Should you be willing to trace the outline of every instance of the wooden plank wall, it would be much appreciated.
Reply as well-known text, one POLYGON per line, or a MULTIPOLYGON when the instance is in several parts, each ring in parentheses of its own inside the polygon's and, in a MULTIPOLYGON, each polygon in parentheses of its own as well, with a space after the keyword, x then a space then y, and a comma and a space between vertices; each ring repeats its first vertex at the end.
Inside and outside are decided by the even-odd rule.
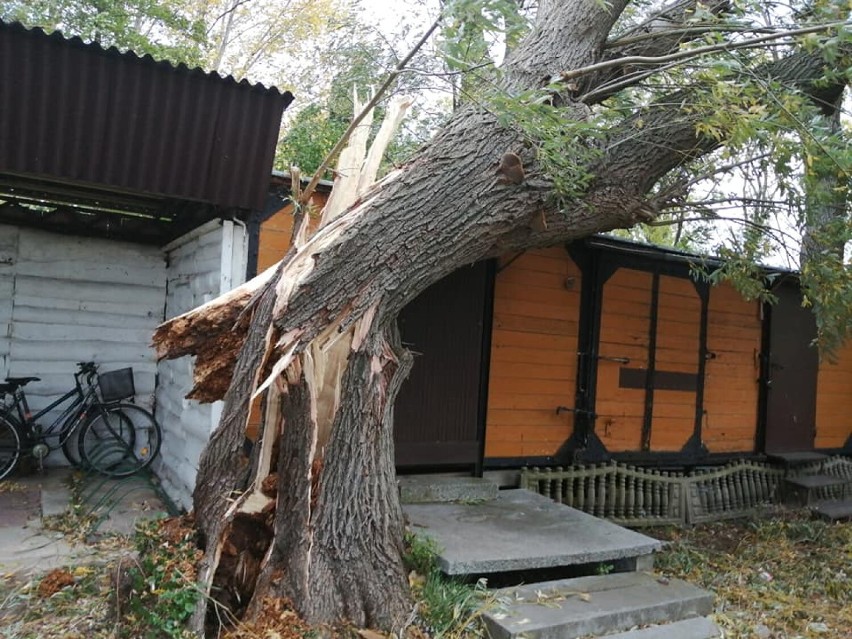
MULTIPOLYGON (((220 417, 222 403, 203 404, 184 398, 193 386, 193 357, 186 356, 173 360, 164 360, 158 363, 157 416, 164 430, 164 444, 160 457, 155 463, 155 468, 164 489, 173 501, 185 508, 192 508, 191 498, 200 455, 220 417)), ((168 258, 167 280, 168 288, 165 298, 165 312, 167 319, 176 316, 213 299, 233 286, 240 285, 245 273, 247 239, 241 226, 229 221, 214 220, 165 246, 168 258)))
MULTIPOLYGON (((288 204, 271 216, 261 224, 258 252, 258 274, 281 260, 289 248, 292 235, 293 215, 293 204, 288 204)), ((312 196, 311 205, 312 214, 310 226, 311 231, 315 231, 319 223, 319 214, 328 197, 326 193, 316 193, 312 196)))
MULTIPOLYGON (((686 373, 697 375, 700 352, 701 300, 691 279, 661 275, 659 283, 659 295, 656 341, 655 370, 660 371, 686 373)), ((697 395, 696 391, 655 389, 653 399, 652 427, 650 447, 652 451, 681 451, 694 432, 697 395)))
POLYGON ((707 347, 712 357, 707 361, 705 377, 703 441, 711 453, 750 452, 755 450, 759 393, 759 363, 762 324, 760 302, 747 301, 728 283, 710 288, 707 347))
POLYGON ((610 452, 636 451, 641 449, 642 424, 644 420, 645 389, 620 388, 619 381, 621 367, 648 369, 648 357, 651 303, 652 273, 622 267, 608 279, 604 287, 602 302, 596 400, 595 411, 597 415, 594 432, 610 452), (625 364, 605 358, 629 358, 629 363, 625 364))
POLYGON ((34 409, 42 408, 72 387, 76 361, 96 361, 103 372, 133 366, 138 402, 150 408, 153 403, 156 369, 154 351, 150 347, 151 334, 162 320, 166 286, 166 264, 159 248, 91 238, 76 237, 3 225, 0 234, 17 236, 17 254, 13 259, 14 280, 7 375, 40 377, 42 381, 29 385, 26 392, 34 409))
MULTIPOLYGON (((158 248, 92 238, 76 237, 0 224, 0 304, 2 376, 36 376, 41 380, 27 386, 28 399, 34 412, 43 409, 73 387, 77 361, 96 361, 103 372, 133 366, 138 403, 148 408, 153 407, 156 373, 154 352, 149 345, 152 332, 162 320, 166 286, 166 263, 158 248)), ((47 427, 62 411, 55 409, 39 421, 47 427)), ((65 464, 64 456, 55 452, 49 457, 49 464, 65 464)))
POLYGON ((553 455, 573 432, 573 413, 555 413, 558 406, 573 407, 575 401, 581 280, 581 273, 563 247, 527 251, 519 257, 507 256, 500 261, 503 266, 496 277, 485 450, 485 458, 506 458, 553 455))
POLYGON ((834 364, 824 357, 820 364, 817 381, 817 402, 815 447, 819 449, 838 449, 844 446, 852 434, 852 340, 848 340, 836 355, 834 364))

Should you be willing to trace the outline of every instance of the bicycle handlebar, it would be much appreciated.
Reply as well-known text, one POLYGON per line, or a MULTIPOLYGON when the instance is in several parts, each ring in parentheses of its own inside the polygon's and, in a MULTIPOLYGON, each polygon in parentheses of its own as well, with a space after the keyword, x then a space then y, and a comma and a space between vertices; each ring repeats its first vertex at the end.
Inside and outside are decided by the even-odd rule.
POLYGON ((91 361, 89 362, 78 362, 77 365, 80 369, 80 373, 93 373, 97 372, 98 365, 91 361))

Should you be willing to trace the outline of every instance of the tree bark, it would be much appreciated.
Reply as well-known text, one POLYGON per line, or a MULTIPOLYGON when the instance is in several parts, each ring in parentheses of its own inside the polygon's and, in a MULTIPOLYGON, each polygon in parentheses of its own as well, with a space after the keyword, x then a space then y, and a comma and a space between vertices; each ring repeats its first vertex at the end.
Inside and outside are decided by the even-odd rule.
POLYGON ((267 597, 289 597, 309 623, 328 623, 345 619, 359 627, 397 628, 410 608, 401 558, 403 523, 396 490, 393 456, 392 418, 393 400, 412 363, 411 355, 401 346, 393 318, 375 317, 362 344, 352 353, 341 391, 346 400, 335 418, 329 446, 324 455, 318 481, 315 476, 319 463, 311 463, 317 436, 310 415, 311 394, 305 373, 286 388, 284 419, 286 425, 279 461, 279 492, 272 550, 260 578, 249 615, 257 611, 267 597))
MULTIPOLYGON (((346 622, 397 630, 408 610, 407 586, 401 559, 402 519, 395 486, 392 439, 393 402, 412 361, 399 342, 395 326, 396 314, 426 287, 465 264, 510 251, 565 242, 617 227, 628 227, 656 212, 647 194, 659 178, 677 166, 718 147, 721 141, 698 135, 696 125, 703 114, 682 110, 688 92, 661 97, 659 103, 614 125, 598 144, 599 155, 590 164, 584 143, 565 151, 594 176, 581 195, 562 203, 552 196, 553 182, 539 167, 535 146, 521 131, 502 125, 488 109, 472 105, 461 109, 410 165, 376 185, 361 200, 286 257, 276 278, 257 299, 233 375, 223 363, 203 379, 202 389, 228 385, 222 421, 203 455, 194 502, 198 525, 207 543, 199 581, 207 591, 233 521, 258 483, 246 470, 259 465, 244 458, 241 445, 252 394, 261 379, 280 385, 283 422, 278 459, 277 493, 272 542, 266 551, 247 616, 256 618, 269 597, 288 597, 311 624, 346 622), (318 373, 311 353, 345 335, 351 344, 327 447, 323 451, 317 417, 318 373), (501 184, 494 170, 506 152, 519 154, 527 177, 521 184, 501 184)), ((542 88, 561 72, 586 66, 600 59, 608 34, 628 0, 541 0, 537 28, 505 64, 505 88, 509 93, 542 88)), ((203 343, 191 314, 160 328, 158 341, 182 345, 173 352, 197 352, 203 343)), ((801 60, 783 61, 764 70, 808 84, 818 68, 801 60)), ((567 120, 584 119, 590 111, 567 96, 554 101, 554 113, 567 120)), ((205 599, 192 622, 200 632, 205 615, 205 599)), ((222 316, 233 317, 247 298, 242 295, 222 316)), ((217 323, 216 336, 230 330, 225 321, 217 323)))

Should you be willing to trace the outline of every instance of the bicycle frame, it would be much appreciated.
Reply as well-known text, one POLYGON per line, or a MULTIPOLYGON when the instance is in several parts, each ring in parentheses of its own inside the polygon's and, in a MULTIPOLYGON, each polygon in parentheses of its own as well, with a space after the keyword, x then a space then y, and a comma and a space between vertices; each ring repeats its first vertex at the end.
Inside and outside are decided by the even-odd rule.
POLYGON ((26 435, 32 439, 46 441, 48 437, 57 437, 58 441, 55 447, 48 445, 49 450, 55 450, 62 446, 75 431, 77 426, 86 418, 86 411, 94 403, 97 398, 94 388, 90 382, 85 392, 79 378, 86 373, 82 372, 75 373, 75 387, 43 409, 33 414, 29 406, 23 386, 17 388, 13 394, 13 401, 6 408, 7 415, 14 408, 17 413, 19 423, 26 428, 26 435), (74 399, 50 425, 43 429, 39 428, 38 420, 72 398, 74 399), (57 427, 60 427, 59 433, 54 433, 57 427))

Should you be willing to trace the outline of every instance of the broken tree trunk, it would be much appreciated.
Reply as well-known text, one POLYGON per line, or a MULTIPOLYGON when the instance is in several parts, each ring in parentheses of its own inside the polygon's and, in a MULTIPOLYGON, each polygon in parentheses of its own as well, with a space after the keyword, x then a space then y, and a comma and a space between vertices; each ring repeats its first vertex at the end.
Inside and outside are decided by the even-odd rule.
MULTIPOLYGON (((165 356, 203 351, 205 342, 228 330, 245 337, 230 378, 228 365, 209 366, 225 379, 207 375, 195 392, 228 386, 222 420, 202 457, 194 498, 198 525, 207 545, 198 580, 206 588, 211 582, 236 511, 249 508, 263 478, 248 471, 262 468, 263 446, 256 447, 252 460, 245 460, 241 446, 252 395, 262 378, 278 393, 283 419, 277 457, 277 508, 271 526, 272 541, 262 558, 247 617, 258 615, 268 597, 287 596, 310 623, 347 622, 396 630, 408 613, 406 583, 401 561, 401 517, 395 488, 391 434, 393 401, 410 363, 395 331, 396 314, 426 287, 465 264, 510 251, 565 242, 617 227, 629 227, 657 211, 649 190, 666 172, 718 147, 720 140, 700 136, 695 126, 703 114, 681 108, 690 97, 684 92, 663 96, 645 112, 625 117, 593 141, 578 140, 576 149, 564 150, 589 177, 571 200, 559 202, 552 197, 553 183, 538 164, 534 139, 504 123, 487 108, 471 105, 459 111, 413 162, 363 193, 358 201, 289 254, 246 311, 242 307, 248 296, 237 297, 229 314, 209 305, 205 313, 244 318, 235 329, 216 323, 218 333, 204 336, 194 330, 205 321, 191 314, 162 326, 155 338, 165 356), (317 355, 342 342, 347 346, 323 456, 317 454, 324 441, 318 418, 317 355), (526 179, 505 185, 494 172, 507 151, 520 156, 526 179)), ((563 71, 585 67, 599 60, 611 28, 628 1, 542 0, 536 28, 506 63, 504 90, 514 93, 546 86, 563 71)), ((821 73, 821 65, 790 58, 763 70, 807 84, 821 73)), ((587 119, 590 105, 574 103, 568 87, 565 95, 553 95, 554 115, 570 123, 587 119)), ((203 628, 205 600, 192 622, 196 630, 203 628)), ((234 348, 214 355, 233 361, 234 348)))

